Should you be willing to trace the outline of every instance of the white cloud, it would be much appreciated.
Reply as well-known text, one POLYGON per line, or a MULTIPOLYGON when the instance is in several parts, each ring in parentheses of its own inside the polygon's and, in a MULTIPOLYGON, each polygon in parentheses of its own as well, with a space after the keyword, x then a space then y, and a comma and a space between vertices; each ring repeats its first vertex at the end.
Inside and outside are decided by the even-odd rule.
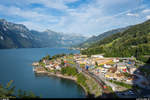
POLYGON ((39 23, 34 22, 30 21, 20 21, 22 22, 17 22, 18 24, 22 24, 26 26, 30 29, 32 29, 40 31, 44 31, 46 27, 47 29, 48 27, 49 26, 45 26, 39 23))
POLYGON ((68 6, 65 4, 72 3, 77 1, 79 0, 27 0, 28 3, 38 3, 44 5, 45 7, 52 8, 60 10, 64 10, 68 9, 68 6))
POLYGON ((0 6, 0 12, 6 15, 11 16, 17 16, 30 20, 39 21, 43 21, 43 19, 52 19, 47 21, 52 22, 57 21, 57 19, 53 16, 44 14, 29 10, 23 10, 19 8, 13 6, 9 7, 8 7, 1 5, 0 6))
POLYGON ((143 13, 149 13, 150 11, 150 9, 146 9, 141 12, 143 13))
POLYGON ((64 0, 65 3, 70 3, 77 2, 79 0, 64 0))
POLYGON ((150 15, 147 15, 146 18, 149 19, 150 19, 150 15))
MULTIPOLYGON (((124 17, 122 18, 115 18, 119 16, 124 16, 124 14, 128 13, 128 12, 136 10, 140 8, 140 5, 139 7, 135 7, 132 9, 126 10, 116 14, 112 15, 105 15, 104 13, 106 9, 104 11, 103 6, 103 2, 99 3, 98 4, 99 0, 96 1, 98 2, 93 2, 89 4, 85 5, 82 5, 78 8, 74 9, 67 9, 67 15, 62 18, 62 20, 60 20, 60 23, 52 27, 55 29, 60 29, 61 31, 70 32, 74 32, 83 33, 81 32, 90 33, 101 32, 107 29, 108 30, 114 26, 125 25, 129 25, 125 23, 122 23, 121 19, 126 20, 128 19, 124 17)), ((138 16, 140 16, 137 14, 131 14, 137 17, 138 16)), ((122 1, 118 1, 119 3, 122 1)), ((132 15, 130 14, 129 14, 130 16, 132 15)), ((111 4, 106 4, 109 5, 111 4)), ((101 0, 103 1, 105 0, 101 0)))
MULTIPOLYGON (((76 2, 79 0, 23 0, 23 2, 25 2, 25 6, 27 8, 29 5, 34 4, 40 4, 44 6, 45 7, 31 9, 29 8, 27 9, 23 9, 21 5, 23 5, 23 3, 19 0, 15 0, 20 6, 20 9, 17 5, 17 7, 13 6, 8 6, 8 7, 0 5, 0 10, 1 14, 4 14, 8 16, 19 16, 19 18, 23 18, 26 20, 24 21, 17 22, 24 24, 31 29, 42 30, 49 28, 50 29, 57 31, 79 33, 85 33, 83 34, 91 33, 95 34, 96 32, 99 33, 113 28, 116 27, 124 26, 130 24, 131 21, 126 17, 128 16, 134 16, 137 17, 141 15, 139 15, 135 13, 128 13, 139 9, 140 9, 140 6, 138 5, 140 0, 92 0, 88 3, 85 3, 81 4, 76 8, 71 8, 66 4, 76 2), (53 8, 57 10, 58 11, 63 12, 63 15, 58 16, 53 15, 53 12, 48 12, 46 11, 50 9, 48 8, 53 8), (119 11, 113 12, 110 10, 115 11, 114 9, 118 10, 119 8, 119 11), (121 11, 118 6, 122 6, 121 11), (109 10, 111 13, 108 13, 109 10), (126 14, 127 16, 123 16, 126 14)), ((134 17, 133 18, 131 17, 130 19, 134 19, 134 17)))
POLYGON ((132 13, 128 13, 125 15, 130 16, 138 17, 139 15, 140 14, 132 13))

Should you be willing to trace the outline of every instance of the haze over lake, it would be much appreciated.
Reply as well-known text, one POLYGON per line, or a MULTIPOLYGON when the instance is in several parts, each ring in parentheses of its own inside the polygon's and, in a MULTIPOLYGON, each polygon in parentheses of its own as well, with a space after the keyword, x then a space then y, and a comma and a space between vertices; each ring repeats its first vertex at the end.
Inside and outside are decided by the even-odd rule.
POLYGON ((46 54, 50 54, 50 56, 52 56, 56 54, 67 53, 79 53, 79 51, 75 50, 69 50, 62 48, 27 48, 23 49, 6 49, 0 50, 0 83, 2 83, 4 85, 11 80, 13 80, 13 84, 11 84, 16 86, 16 89, 20 89, 30 91, 30 90, 34 93, 39 96, 42 95, 42 98, 85 98, 85 94, 83 89, 73 81, 71 80, 54 77, 36 77, 33 71, 33 66, 30 64, 35 61, 39 61, 42 57, 48 55, 46 54))

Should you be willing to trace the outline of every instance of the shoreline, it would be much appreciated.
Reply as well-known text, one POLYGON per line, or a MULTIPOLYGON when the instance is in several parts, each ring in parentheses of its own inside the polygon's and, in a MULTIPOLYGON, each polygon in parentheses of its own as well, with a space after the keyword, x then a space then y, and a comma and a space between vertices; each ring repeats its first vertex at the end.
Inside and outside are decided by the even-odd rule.
POLYGON ((78 83, 77 82, 77 78, 76 77, 68 76, 60 74, 48 73, 48 76, 55 76, 61 78, 68 79, 72 80, 76 82, 76 84, 80 85, 83 89, 85 93, 86 98, 88 95, 88 93, 85 87, 82 85, 78 83))
MULTIPOLYGON (((72 80, 75 82, 76 82, 76 84, 80 85, 84 91, 85 95, 86 98, 88 95, 88 93, 85 87, 82 85, 78 83, 77 82, 77 78, 75 77, 65 75, 59 74, 55 74, 50 72, 46 72, 46 75, 49 76, 55 76, 59 78, 62 78, 72 80)), ((37 73, 39 74, 44 74, 42 73, 37 73)), ((38 72, 34 72, 36 73, 38 72)))

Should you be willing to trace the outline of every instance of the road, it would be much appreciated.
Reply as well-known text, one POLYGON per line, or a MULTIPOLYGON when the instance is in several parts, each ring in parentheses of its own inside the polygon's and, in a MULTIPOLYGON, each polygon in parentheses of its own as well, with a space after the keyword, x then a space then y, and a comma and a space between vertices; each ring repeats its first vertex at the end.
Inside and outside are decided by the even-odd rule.
POLYGON ((76 63, 76 67, 79 72, 82 72, 87 75, 93 78, 100 86, 101 87, 103 96, 101 97, 103 98, 107 98, 106 94, 105 96, 104 94, 110 92, 106 89, 104 89, 104 87, 105 83, 101 80, 100 79, 99 77, 90 72, 86 70, 81 68, 79 64, 76 63))
MULTIPOLYGON (((102 88, 102 92, 104 95, 106 91, 107 94, 109 92, 105 90, 107 89, 104 89, 104 85, 106 85, 107 83, 107 85, 112 87, 113 91, 115 91, 115 93, 118 97, 123 98, 137 98, 138 97, 136 93, 131 95, 131 94, 128 93, 128 91, 123 92, 119 91, 121 92, 116 92, 118 89, 119 87, 121 90, 122 87, 108 81, 106 79, 102 74, 102 73, 97 76, 98 75, 93 74, 93 73, 81 68, 79 64, 75 62, 76 64, 75 65, 71 64, 69 65, 75 66, 77 68, 78 72, 83 72, 83 73, 88 75, 94 79, 95 79, 96 83, 97 81, 98 83, 101 87, 102 88), (127 95, 124 95, 125 94, 127 95)), ((106 97, 105 94, 104 97, 106 97)))
MULTIPOLYGON (((131 95, 131 94, 128 93, 128 89, 126 89, 126 88, 115 84, 108 81, 107 80, 101 72, 98 74, 98 77, 104 82, 106 83, 104 84, 108 84, 107 85, 112 87, 113 91, 115 92, 118 97, 123 98, 134 98, 138 97, 136 93, 131 95), (126 94, 128 95, 123 95, 126 94), (124 91, 124 92, 123 93, 123 91, 124 91)), ((132 91, 133 91, 133 90, 132 89, 132 91)))
MULTIPOLYGON (((101 87, 103 91, 104 95, 106 91, 104 88, 104 85, 108 84, 107 85, 112 87, 113 91, 114 91, 118 90, 118 86, 120 89, 121 87, 120 88, 119 86, 108 81, 103 77, 105 76, 99 75, 98 76, 92 73, 93 72, 86 71, 86 70, 81 68, 79 64, 76 63, 76 67, 79 72, 85 72, 83 73, 87 74, 95 79, 95 81, 97 81, 101 87)), ((134 94, 135 95, 129 95, 131 94, 125 95, 122 94, 126 94, 128 93, 123 93, 123 91, 121 95, 121 92, 115 92, 118 97, 123 98, 135 98, 138 96, 134 94)))

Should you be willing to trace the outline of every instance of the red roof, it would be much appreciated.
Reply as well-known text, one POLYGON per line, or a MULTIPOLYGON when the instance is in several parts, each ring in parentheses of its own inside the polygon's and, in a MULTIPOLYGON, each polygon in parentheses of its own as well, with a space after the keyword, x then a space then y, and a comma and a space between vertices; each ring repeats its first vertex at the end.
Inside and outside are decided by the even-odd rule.
POLYGON ((67 63, 67 61, 64 61, 64 63, 67 63))
POLYGON ((128 70, 124 69, 122 70, 125 72, 128 70))
POLYGON ((107 88, 107 86, 104 86, 104 88, 107 88))

